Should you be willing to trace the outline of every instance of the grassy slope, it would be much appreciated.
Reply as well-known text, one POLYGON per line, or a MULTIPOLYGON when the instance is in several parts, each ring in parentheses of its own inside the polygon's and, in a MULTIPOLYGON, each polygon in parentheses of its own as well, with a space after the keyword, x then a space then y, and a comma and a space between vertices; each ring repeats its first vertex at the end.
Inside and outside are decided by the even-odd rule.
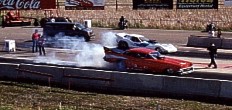
POLYGON ((102 94, 74 91, 70 90, 66 90, 58 88, 51 88, 43 86, 34 85, 12 82, 4 81, 0 81, 0 110, 13 110, 17 109, 22 110, 29 110, 34 109, 53 110, 57 109, 60 110, 71 110, 76 109, 80 110, 92 109, 96 110, 101 109, 105 109, 109 110, 116 109, 123 109, 144 110, 150 109, 152 110, 157 108, 157 103, 161 109, 165 109, 180 110, 180 109, 187 110, 215 110, 222 109, 220 110, 228 109, 232 109, 232 107, 223 105, 203 103, 204 102, 190 101, 180 100, 151 97, 139 97, 133 96, 111 95, 102 94))

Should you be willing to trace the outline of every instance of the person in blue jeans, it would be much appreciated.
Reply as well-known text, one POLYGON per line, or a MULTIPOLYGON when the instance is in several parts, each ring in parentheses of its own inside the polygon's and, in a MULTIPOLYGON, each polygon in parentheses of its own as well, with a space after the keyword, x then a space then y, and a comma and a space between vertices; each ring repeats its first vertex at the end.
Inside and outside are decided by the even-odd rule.
POLYGON ((46 55, 44 45, 45 45, 45 41, 42 35, 41 38, 39 33, 38 45, 39 49, 39 54, 42 55, 43 53, 44 57, 46 55))
POLYGON ((38 47, 37 42, 38 44, 39 34, 37 28, 34 33, 32 35, 32 43, 33 41, 32 49, 33 54, 34 52, 38 52, 38 47))

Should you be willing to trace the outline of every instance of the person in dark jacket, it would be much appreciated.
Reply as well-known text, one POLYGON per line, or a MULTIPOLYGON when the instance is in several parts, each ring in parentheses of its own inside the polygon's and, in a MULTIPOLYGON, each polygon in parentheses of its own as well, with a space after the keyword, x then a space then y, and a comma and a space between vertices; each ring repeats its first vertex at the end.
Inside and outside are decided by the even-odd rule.
POLYGON ((123 22, 125 21, 125 20, 124 16, 121 16, 120 20, 118 21, 123 22))
POLYGON ((220 38, 221 38, 222 33, 220 28, 218 28, 218 30, 217 37, 220 38))
POLYGON ((212 67, 210 66, 213 65, 215 66, 212 68, 217 68, 217 64, 216 63, 215 58, 217 55, 217 48, 214 43, 210 43, 210 45, 207 49, 209 52, 210 57, 211 61, 208 65, 208 67, 212 67))
POLYGON ((125 29, 125 20, 124 16, 121 16, 120 20, 119 18, 119 22, 118 25, 120 29, 125 29))

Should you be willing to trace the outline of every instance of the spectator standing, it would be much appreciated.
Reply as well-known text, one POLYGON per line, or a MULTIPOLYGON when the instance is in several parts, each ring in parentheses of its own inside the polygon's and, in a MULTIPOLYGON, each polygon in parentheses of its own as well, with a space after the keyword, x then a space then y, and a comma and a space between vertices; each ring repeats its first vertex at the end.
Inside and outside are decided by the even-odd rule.
POLYGON ((209 37, 214 37, 215 35, 216 28, 215 24, 211 22, 209 25, 209 37))
POLYGON ((65 18, 67 22, 72 22, 72 20, 68 17, 65 18))
POLYGON ((55 18, 52 12, 50 19, 50 22, 56 22, 55 18))
POLYGON ((214 23, 212 23, 212 37, 216 37, 215 36, 216 27, 214 23))
POLYGON ((43 53, 44 57, 46 55, 44 45, 45 45, 45 41, 43 36, 39 37, 41 36, 39 35, 38 43, 39 49, 39 54, 42 55, 43 53))
POLYGON ((34 33, 32 35, 32 41, 33 43, 32 48, 32 52, 35 53, 33 52, 38 52, 38 46, 37 42, 38 44, 39 34, 37 28, 34 33))
POLYGON ((209 51, 209 55, 211 60, 209 64, 208 63, 208 67, 211 67, 211 65, 215 65, 214 66, 213 68, 217 68, 217 64, 216 63, 215 58, 217 55, 217 49, 214 43, 210 43, 210 46, 206 49, 209 51))
POLYGON ((125 21, 125 20, 124 16, 121 16, 120 20, 118 21, 123 22, 125 21))
POLYGON ((121 16, 120 20, 119 18, 119 24, 118 25, 120 29, 125 29, 125 20, 124 16, 121 16))
POLYGON ((125 20, 125 25, 124 23, 125 29, 128 29, 128 20, 125 20))
POLYGON ((220 28, 218 28, 218 30, 217 37, 220 38, 221 38, 222 33, 220 28))

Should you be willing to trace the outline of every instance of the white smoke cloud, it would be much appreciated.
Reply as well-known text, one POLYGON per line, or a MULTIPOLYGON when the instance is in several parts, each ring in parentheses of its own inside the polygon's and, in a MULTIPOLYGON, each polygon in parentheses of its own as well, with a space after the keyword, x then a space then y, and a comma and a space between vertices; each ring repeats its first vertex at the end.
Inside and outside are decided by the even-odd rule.
POLYGON ((75 37, 75 36, 73 37, 69 36, 65 36, 64 33, 60 33, 56 35, 54 36, 56 37, 51 37, 46 39, 47 42, 46 43, 51 46, 53 47, 62 48, 68 49, 72 49, 74 50, 77 46, 78 48, 78 46, 81 42, 85 42, 84 38, 82 37, 75 37))
POLYGON ((46 58, 45 56, 41 56, 37 55, 37 56, 34 60, 34 62, 39 63, 54 64, 62 65, 63 64, 69 65, 71 64, 67 62, 65 63, 60 59, 57 57, 56 58, 56 53, 54 52, 49 52, 51 53, 47 54, 46 58))
POLYGON ((104 51, 102 45, 98 44, 84 43, 85 44, 81 46, 82 50, 81 48, 82 51, 76 55, 75 59, 77 62, 77 66, 83 67, 84 66, 100 67, 105 67, 103 66, 107 63, 103 60, 104 55, 104 51))
MULTIPOLYGON (((103 46, 111 46, 109 47, 116 46, 116 44, 117 46, 115 33, 111 32, 105 32, 107 33, 102 33, 101 38, 101 44, 97 44, 93 43, 85 42, 83 38, 79 38, 59 35, 58 35, 53 39, 57 39, 53 42, 49 42, 55 47, 61 47, 67 50, 61 50, 61 52, 56 51, 58 50, 52 51, 46 51, 47 55, 46 53, 46 56, 38 56, 34 61, 34 62, 39 63, 55 64, 60 65, 74 65, 78 67, 109 67, 110 64, 107 62, 105 62, 103 58, 105 54, 104 51, 103 46), (62 53, 66 55, 64 56, 60 55, 60 53, 62 53), (62 58, 62 57, 66 57, 67 58, 62 58)), ((46 50, 46 46, 45 49, 46 50)))
POLYGON ((101 44, 104 46, 114 47, 117 46, 116 38, 117 38, 115 34, 116 33, 110 32, 105 32, 107 33, 103 33, 101 37, 101 44))

